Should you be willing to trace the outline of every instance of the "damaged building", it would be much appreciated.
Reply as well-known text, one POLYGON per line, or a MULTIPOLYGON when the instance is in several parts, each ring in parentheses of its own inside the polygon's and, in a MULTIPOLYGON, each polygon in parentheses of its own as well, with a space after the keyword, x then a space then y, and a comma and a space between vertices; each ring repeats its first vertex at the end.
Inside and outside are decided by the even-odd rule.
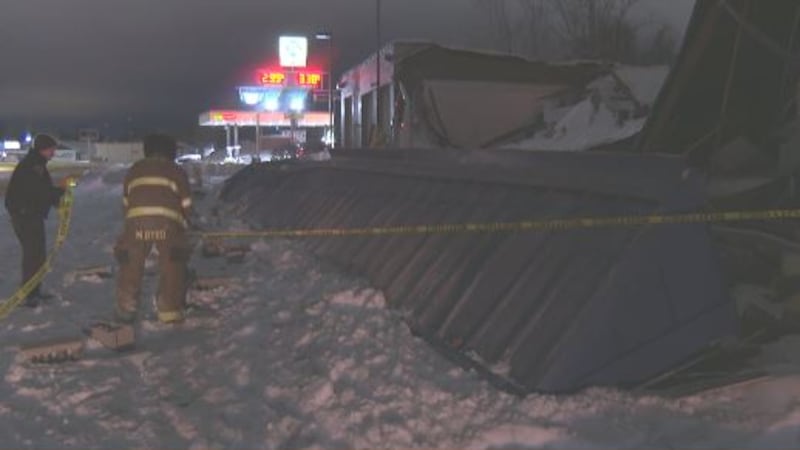
POLYGON ((446 47, 431 43, 398 41, 387 45, 380 51, 380 69, 375 54, 343 75, 339 84, 341 92, 341 115, 340 132, 343 148, 356 148, 389 146, 411 148, 515 148, 535 150, 586 150, 626 140, 639 133, 669 70, 667 66, 637 67, 592 61, 566 62, 533 61, 512 55, 446 47))
POLYGON ((503 55, 481 54, 426 44, 392 44, 381 51, 381 79, 373 78, 375 58, 345 75, 342 84, 344 146, 328 161, 280 167, 254 164, 230 179, 220 195, 230 213, 261 229, 388 229, 569 219, 581 219, 585 226, 577 229, 475 233, 406 233, 308 238, 303 241, 309 250, 363 276, 384 293, 389 307, 397 310, 412 331, 460 363, 477 368, 495 382, 515 392, 569 392, 595 385, 661 390, 677 384, 698 389, 736 378, 741 355, 726 344, 732 340, 750 345, 786 331, 776 322, 743 320, 740 292, 762 292, 772 304, 784 303, 800 292, 800 248, 795 239, 797 223, 780 220, 718 223, 665 223, 643 226, 599 227, 594 219, 796 207, 798 39, 800 5, 794 0, 699 0, 680 55, 652 107, 654 89, 602 100, 608 110, 628 111, 641 124, 628 151, 561 152, 495 148, 495 144, 528 134, 532 123, 544 124, 544 105, 574 105, 586 99, 587 85, 609 82, 613 93, 620 80, 612 66, 597 63, 541 64, 503 55), (526 99, 512 112, 504 98, 526 99))
POLYGON ((388 146, 411 148, 429 147, 444 148, 485 148, 514 140, 543 125, 545 111, 577 103, 584 93, 588 83, 610 72, 610 66, 604 63, 590 62, 557 64, 531 61, 515 56, 444 47, 430 43, 395 42, 385 46, 380 53, 381 67, 377 69, 376 54, 344 74, 339 84, 341 91, 341 124, 342 146, 348 148, 388 146))
MULTIPOLYGON (((791 0, 762 2, 746 0, 706 1, 697 1, 681 54, 642 133, 637 149, 644 154, 670 154, 682 157, 695 169, 706 175, 709 203, 713 209, 795 209, 798 205, 797 171, 800 166, 800 119, 798 115, 798 82, 800 71, 798 20, 800 4, 791 0)), ((797 238, 798 223, 794 221, 763 221, 711 226, 732 288, 745 285, 764 287, 769 293, 768 297, 792 310, 800 310, 795 293, 800 292, 797 238)))

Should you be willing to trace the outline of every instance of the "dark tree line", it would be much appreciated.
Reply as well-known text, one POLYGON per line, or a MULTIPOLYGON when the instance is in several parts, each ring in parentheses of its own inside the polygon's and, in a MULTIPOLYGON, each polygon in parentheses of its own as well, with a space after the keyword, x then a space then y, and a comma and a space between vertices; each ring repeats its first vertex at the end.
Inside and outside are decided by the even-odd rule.
POLYGON ((674 58, 677 44, 674 32, 665 24, 649 23, 643 20, 634 20, 630 13, 640 0, 473 0, 487 15, 493 26, 497 47, 506 52, 520 53, 542 58, 564 58, 599 59, 630 63, 652 64, 669 63, 674 58), (653 26, 656 30, 645 39, 641 30, 648 25, 653 26))

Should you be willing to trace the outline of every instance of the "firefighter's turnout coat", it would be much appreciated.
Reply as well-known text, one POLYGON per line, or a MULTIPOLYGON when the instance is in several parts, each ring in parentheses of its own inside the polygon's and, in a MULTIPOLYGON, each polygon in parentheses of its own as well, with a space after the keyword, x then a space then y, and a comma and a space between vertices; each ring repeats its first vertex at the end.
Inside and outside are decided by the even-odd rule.
POLYGON ((174 161, 161 156, 149 156, 135 163, 127 173, 123 184, 124 228, 115 246, 115 255, 120 266, 117 282, 117 316, 125 320, 132 320, 136 315, 140 298, 145 262, 153 246, 157 249, 159 262, 159 282, 156 300, 159 321, 167 322, 182 321, 186 292, 187 263, 191 252, 188 241, 187 231, 192 203, 190 187, 186 173, 174 161))

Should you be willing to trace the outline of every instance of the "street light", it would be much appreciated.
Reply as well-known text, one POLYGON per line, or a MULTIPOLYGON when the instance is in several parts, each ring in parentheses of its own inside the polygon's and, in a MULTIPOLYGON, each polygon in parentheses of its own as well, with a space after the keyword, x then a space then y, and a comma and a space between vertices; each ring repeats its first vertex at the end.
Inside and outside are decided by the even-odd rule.
POLYGON ((328 42, 329 55, 328 56, 328 78, 327 83, 328 99, 329 129, 330 137, 329 141, 332 148, 335 140, 334 123, 333 96, 333 46, 332 44, 333 40, 332 33, 328 31, 323 32, 319 32, 315 34, 315 39, 328 42))
POLYGON ((375 93, 376 117, 376 133, 380 133, 382 129, 381 116, 382 112, 381 91, 381 49, 382 45, 381 24, 382 13, 381 10, 381 0, 376 0, 376 71, 376 88, 375 93))

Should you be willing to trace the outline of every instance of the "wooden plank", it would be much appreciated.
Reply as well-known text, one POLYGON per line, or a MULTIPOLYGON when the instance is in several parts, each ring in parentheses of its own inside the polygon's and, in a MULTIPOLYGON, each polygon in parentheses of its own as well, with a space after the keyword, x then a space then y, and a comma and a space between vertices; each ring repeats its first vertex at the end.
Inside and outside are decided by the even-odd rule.
POLYGON ((194 282, 192 286, 194 289, 201 290, 213 290, 222 287, 226 287, 233 286, 241 281, 236 277, 198 277, 194 282))
POLYGON ((77 359, 83 355, 85 344, 84 338, 80 337, 61 337, 24 345, 20 347, 20 352, 27 361, 34 363, 51 363, 77 359))
POLYGON ((100 322, 90 326, 89 331, 89 336, 93 339, 99 342, 106 348, 117 351, 122 351, 132 348, 135 344, 135 333, 132 325, 106 322, 100 322))

